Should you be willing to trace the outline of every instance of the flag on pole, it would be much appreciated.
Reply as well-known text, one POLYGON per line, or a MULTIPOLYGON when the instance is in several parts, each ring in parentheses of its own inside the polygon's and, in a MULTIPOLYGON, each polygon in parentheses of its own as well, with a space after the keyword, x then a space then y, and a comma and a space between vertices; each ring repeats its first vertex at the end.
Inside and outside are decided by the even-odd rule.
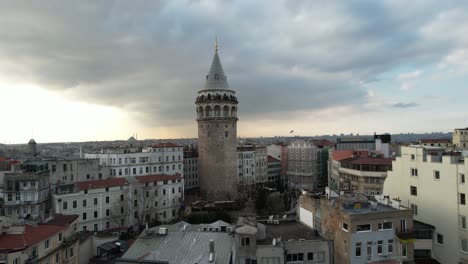
POLYGON ((290 133, 293 133, 294 131, 295 130, 291 130, 290 133))

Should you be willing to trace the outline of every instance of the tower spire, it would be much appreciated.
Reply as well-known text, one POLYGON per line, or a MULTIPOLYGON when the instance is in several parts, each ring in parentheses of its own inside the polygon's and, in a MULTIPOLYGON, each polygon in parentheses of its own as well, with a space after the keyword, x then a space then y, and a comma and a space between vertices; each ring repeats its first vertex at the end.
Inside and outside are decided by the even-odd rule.
POLYGON ((219 52, 218 51, 218 45, 217 34, 215 37, 215 53, 219 52))

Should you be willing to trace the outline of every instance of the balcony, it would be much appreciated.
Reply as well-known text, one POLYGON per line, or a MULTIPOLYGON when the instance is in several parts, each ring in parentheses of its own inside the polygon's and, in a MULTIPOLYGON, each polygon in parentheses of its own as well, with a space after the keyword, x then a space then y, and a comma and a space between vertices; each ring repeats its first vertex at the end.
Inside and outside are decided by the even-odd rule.
POLYGON ((399 230, 395 230, 396 236, 400 241, 405 242, 414 242, 414 241, 416 238, 416 234, 415 230, 411 229, 407 229, 403 231, 399 230))

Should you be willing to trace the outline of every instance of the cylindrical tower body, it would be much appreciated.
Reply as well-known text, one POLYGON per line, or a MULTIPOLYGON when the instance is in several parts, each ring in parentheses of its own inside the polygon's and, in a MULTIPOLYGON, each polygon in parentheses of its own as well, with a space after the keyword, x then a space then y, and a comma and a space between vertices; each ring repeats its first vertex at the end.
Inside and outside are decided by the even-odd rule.
POLYGON ((205 199, 210 201, 233 200, 237 199, 237 155, 236 151, 237 143, 237 106, 238 102, 234 91, 229 88, 220 60, 216 50, 210 70, 206 78, 206 82, 204 88, 198 92, 196 103, 197 107, 198 137, 199 163, 199 181, 200 195, 205 199))

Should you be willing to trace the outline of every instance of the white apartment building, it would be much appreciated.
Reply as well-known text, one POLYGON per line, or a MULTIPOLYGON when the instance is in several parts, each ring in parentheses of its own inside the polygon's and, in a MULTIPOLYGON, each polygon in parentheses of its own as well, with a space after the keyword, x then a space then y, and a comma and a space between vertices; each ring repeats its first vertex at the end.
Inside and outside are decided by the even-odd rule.
POLYGON ((182 177, 178 174, 174 175, 156 175, 134 176, 77 182, 74 185, 75 187, 72 193, 57 193, 52 195, 52 203, 56 213, 67 214, 75 214, 79 215, 79 230, 86 231, 98 231, 119 228, 137 227, 146 223, 167 222, 178 218, 179 208, 181 202, 183 198, 183 184, 182 177))
POLYGON ((288 146, 288 162, 287 179, 289 188, 296 189, 302 189, 313 190, 315 186, 316 182, 317 174, 317 149, 313 142, 302 140, 298 140, 291 142, 288 146))
POLYGON ((171 143, 159 143, 143 149, 139 152, 137 148, 130 151, 126 149, 111 149, 103 150, 99 153, 86 153, 84 158, 91 159, 100 159, 100 165, 104 165, 110 167, 110 175, 118 177, 160 174, 167 174, 172 175, 178 173, 183 176, 183 147, 179 145, 171 143))
POLYGON ((252 145, 237 146, 237 157, 238 155, 237 163, 237 167, 238 177, 239 183, 244 184, 253 184, 256 182, 255 173, 255 165, 256 161, 255 156, 255 147, 252 145))
MULTIPOLYGON (((413 219, 435 226, 431 256, 442 263, 468 263, 468 240, 467 226, 468 208, 466 198, 468 187, 464 177, 468 174, 468 164, 460 152, 447 151, 443 148, 422 146, 408 146, 401 148, 401 154, 393 163, 384 184, 384 195, 389 195, 393 197, 399 197, 402 205, 412 208, 414 215, 413 219)), ((424 245, 415 244, 415 256, 421 250, 424 245)))
POLYGON ((267 148, 263 146, 257 146, 256 145, 254 154, 255 160, 255 173, 256 183, 260 183, 265 184, 268 180, 268 161, 267 156, 268 158, 267 152, 267 148))

